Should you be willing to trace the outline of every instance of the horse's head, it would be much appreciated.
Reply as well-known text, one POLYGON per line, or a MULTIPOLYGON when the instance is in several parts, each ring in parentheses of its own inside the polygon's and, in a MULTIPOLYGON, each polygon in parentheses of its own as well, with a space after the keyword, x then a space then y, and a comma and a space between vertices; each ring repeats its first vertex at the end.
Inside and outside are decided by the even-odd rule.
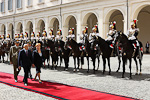
POLYGON ((117 35, 115 43, 116 42, 123 43, 127 42, 128 39, 126 35, 122 32, 117 32, 117 35))
POLYGON ((93 46, 96 46, 96 44, 99 44, 99 38, 101 37, 97 36, 94 36, 93 39, 94 39, 93 44, 93 46))

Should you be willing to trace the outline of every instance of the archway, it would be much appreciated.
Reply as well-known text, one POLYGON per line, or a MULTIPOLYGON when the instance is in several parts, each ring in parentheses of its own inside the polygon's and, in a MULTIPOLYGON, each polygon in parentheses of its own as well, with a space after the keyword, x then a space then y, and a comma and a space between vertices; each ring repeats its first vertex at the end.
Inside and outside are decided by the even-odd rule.
POLYGON ((77 23, 75 16, 71 15, 70 15, 66 18, 65 22, 64 29, 63 33, 65 38, 68 34, 68 30, 71 28, 74 28, 75 40, 77 40, 77 32, 76 34, 77 30, 77 25, 76 27, 77 23))
POLYGON ((42 34, 45 29, 45 23, 42 19, 40 20, 39 20, 37 24, 38 26, 37 27, 37 31, 40 32, 40 37, 42 37, 42 34))
POLYGON ((56 34, 59 28, 59 22, 57 18, 53 18, 50 22, 50 24, 49 31, 52 27, 54 35, 56 36, 56 34))
POLYGON ((92 29, 94 26, 95 25, 99 24, 98 23, 98 20, 95 14, 93 13, 91 13, 88 18, 86 23, 88 27, 88 37, 91 32, 92 34, 92 29))
POLYGON ((74 16, 71 16, 71 17, 68 24, 68 31, 70 28, 74 28, 75 39, 76 41, 76 34, 77 36, 76 32, 77 28, 76 24, 77 24, 76 20, 74 16))
POLYGON ((26 32, 28 33, 28 37, 30 40, 31 36, 31 33, 33 33, 33 23, 30 21, 29 21, 26 26, 26 32))
POLYGON ((149 39, 150 35, 150 31, 149 33, 150 25, 149 27, 150 19, 150 5, 148 6, 146 6, 142 8, 138 14, 137 19, 138 20, 137 23, 137 27, 138 27, 140 31, 139 32, 138 38, 143 44, 144 46, 148 40, 150 43, 150 37, 149 39))
POLYGON ((10 38, 13 39, 14 39, 14 27, 12 23, 10 23, 8 29, 8 33, 10 34, 10 38))
POLYGON ((4 39, 6 36, 6 28, 4 24, 1 26, 1 35, 4 35, 4 39))
POLYGON ((16 30, 17 34, 21 34, 23 31, 23 27, 21 22, 20 21, 17 25, 16 30))
POLYGON ((109 26, 111 23, 112 22, 116 21, 116 27, 117 31, 121 31, 124 32, 124 17, 123 13, 119 10, 118 9, 114 9, 110 11, 109 12, 105 18, 104 32, 104 36, 106 39, 107 35, 108 31, 109 33, 109 26))

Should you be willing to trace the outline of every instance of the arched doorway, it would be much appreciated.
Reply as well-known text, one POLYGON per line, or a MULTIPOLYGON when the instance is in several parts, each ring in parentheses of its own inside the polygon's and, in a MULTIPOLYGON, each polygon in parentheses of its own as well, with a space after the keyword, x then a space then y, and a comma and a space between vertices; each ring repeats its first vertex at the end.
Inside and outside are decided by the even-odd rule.
POLYGON ((42 20, 40 20, 40 24, 39 24, 40 26, 40 30, 39 30, 41 34, 40 35, 42 38, 42 34, 45 29, 45 22, 42 20))
POLYGON ((59 28, 59 22, 57 18, 53 18, 50 22, 49 32, 51 28, 52 30, 53 28, 53 33, 55 37, 59 28))
POLYGON ((95 14, 93 13, 91 13, 88 18, 86 23, 88 27, 88 37, 91 32, 92 34, 92 28, 96 25, 98 24, 98 20, 95 14))
POLYGON ((149 27, 150 21, 150 6, 145 6, 147 7, 143 7, 138 14, 137 19, 138 20, 137 23, 137 27, 138 27, 140 31, 139 32, 138 38, 143 44, 144 46, 148 40, 150 43, 150 37, 149 39, 150 35, 150 30, 149 32, 150 26, 149 27))
POLYGON ((28 37, 30 40, 31 36, 31 33, 33 33, 33 25, 31 21, 29 21, 26 26, 26 32, 28 33, 28 37))
POLYGON ((74 16, 71 16, 71 17, 68 24, 68 31, 70 28, 74 28, 75 39, 76 41, 76 37, 77 33, 76 32, 77 28, 76 24, 77 24, 76 20, 74 16))
POLYGON ((20 21, 17 25, 16 30, 17 34, 21 34, 23 31, 23 27, 21 22, 20 21))
POLYGON ((63 33, 65 38, 68 34, 68 32, 70 28, 74 28, 75 39, 77 40, 77 32, 76 34, 77 30, 77 25, 76 27, 77 23, 76 19, 73 15, 69 15, 69 17, 68 15, 65 21, 64 29, 63 33))
POLYGON ((14 28, 12 23, 10 23, 8 29, 8 33, 10 34, 10 38, 13 39, 14 39, 14 28))
POLYGON ((4 35, 4 38, 6 38, 6 28, 4 24, 1 26, 1 35, 4 35))
POLYGON ((124 32, 124 24, 123 19, 124 21, 123 14, 122 15, 121 11, 117 10, 113 12, 110 17, 109 22, 113 22, 116 21, 116 27, 117 31, 121 31, 124 32))
POLYGON ((106 16, 105 18, 104 25, 104 31, 103 29, 104 33, 104 38, 107 38, 107 34, 109 31, 109 26, 111 23, 112 22, 116 21, 116 27, 117 31, 121 31, 124 32, 124 17, 123 13, 119 10, 118 9, 114 9, 110 11, 109 11, 106 16))

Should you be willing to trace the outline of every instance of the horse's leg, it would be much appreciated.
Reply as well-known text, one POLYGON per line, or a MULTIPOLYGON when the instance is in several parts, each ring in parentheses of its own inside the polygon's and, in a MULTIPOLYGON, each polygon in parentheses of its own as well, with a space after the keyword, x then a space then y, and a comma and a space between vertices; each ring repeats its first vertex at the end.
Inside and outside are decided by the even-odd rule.
POLYGON ((143 60, 139 59, 140 69, 140 75, 142 75, 142 61, 143 60))
POLYGON ((110 62, 110 58, 107 58, 109 70, 109 76, 111 73, 110 62))
POLYGON ((78 65, 77 71, 79 71, 80 61, 79 57, 77 57, 77 61, 78 65))
POLYGON ((132 75, 131 68, 132 58, 129 59, 129 63, 130 73, 130 79, 132 79, 132 75))
POLYGON ((73 70, 75 73, 76 69, 76 57, 73 57, 74 61, 74 70, 73 70))
POLYGON ((87 73, 89 73, 89 57, 87 55, 87 60, 88 68, 87 73))
POLYGON ((98 55, 97 60, 98 58, 98 63, 97 72, 99 69, 100 57, 98 55))
POLYGON ((105 57, 102 56, 103 62, 103 74, 105 74, 106 61, 105 57))
POLYGON ((95 60, 96 60, 93 56, 93 74, 95 74, 95 60))
POLYGON ((121 59, 119 55, 118 56, 119 65, 118 68, 116 72, 119 72, 121 63, 121 59))
POLYGON ((60 68, 61 66, 62 60, 62 56, 60 54, 60 68))
POLYGON ((122 59, 123 61, 123 67, 122 78, 124 78, 125 69, 126 59, 128 59, 123 57, 122 59))
POLYGON ((84 57, 81 57, 81 70, 84 64, 84 57))
POLYGON ((136 66, 136 75, 138 75, 138 65, 136 57, 132 58, 134 59, 136 66))

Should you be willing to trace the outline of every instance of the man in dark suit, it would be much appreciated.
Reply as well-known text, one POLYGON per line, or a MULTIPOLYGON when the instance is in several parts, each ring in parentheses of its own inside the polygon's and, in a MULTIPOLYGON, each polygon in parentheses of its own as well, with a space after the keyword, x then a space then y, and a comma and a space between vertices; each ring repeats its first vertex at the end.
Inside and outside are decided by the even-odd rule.
POLYGON ((146 47, 146 53, 149 53, 149 45, 150 45, 148 41, 147 40, 146 47))
POLYGON ((23 81, 25 86, 27 86, 28 80, 27 81, 28 75, 28 73, 32 64, 32 54, 30 50, 28 50, 28 45, 26 44, 24 44, 24 48, 19 52, 18 61, 19 68, 23 67, 24 71, 24 77, 23 81))

